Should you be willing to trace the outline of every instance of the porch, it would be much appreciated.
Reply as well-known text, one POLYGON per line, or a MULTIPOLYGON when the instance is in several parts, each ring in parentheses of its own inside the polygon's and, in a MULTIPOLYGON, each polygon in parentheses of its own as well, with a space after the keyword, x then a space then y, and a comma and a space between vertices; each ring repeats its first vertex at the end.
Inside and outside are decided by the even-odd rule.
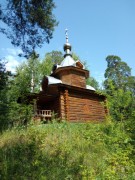
POLYGON ((36 119, 40 118, 38 119, 44 120, 48 120, 46 121, 51 120, 52 115, 52 111, 50 110, 39 110, 39 109, 35 111, 34 119, 35 118, 36 119))

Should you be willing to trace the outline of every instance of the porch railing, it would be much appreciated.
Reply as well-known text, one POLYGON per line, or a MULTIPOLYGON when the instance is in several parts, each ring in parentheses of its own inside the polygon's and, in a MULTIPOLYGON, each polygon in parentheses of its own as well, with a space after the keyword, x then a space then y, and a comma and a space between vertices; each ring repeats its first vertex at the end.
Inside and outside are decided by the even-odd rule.
POLYGON ((52 114, 51 110, 38 110, 37 109, 36 116, 46 118, 51 118, 52 114))

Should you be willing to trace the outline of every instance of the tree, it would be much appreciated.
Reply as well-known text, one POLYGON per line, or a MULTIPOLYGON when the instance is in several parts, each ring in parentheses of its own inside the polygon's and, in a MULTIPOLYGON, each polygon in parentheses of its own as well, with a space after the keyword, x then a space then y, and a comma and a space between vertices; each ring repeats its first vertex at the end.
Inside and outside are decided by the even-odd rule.
POLYGON ((8 112, 7 98, 6 93, 7 95, 7 79, 8 77, 6 71, 5 64, 1 59, 0 62, 0 132, 1 130, 1 129, 5 128, 5 127, 7 123, 7 121, 5 121, 5 117, 8 112))
POLYGON ((5 64, 0 58, 0 91, 4 89, 6 87, 7 81, 8 76, 6 75, 8 75, 6 71, 5 64))
POLYGON ((130 91, 126 91, 126 92, 122 89, 117 89, 117 91, 112 83, 111 85, 111 81, 109 85, 111 90, 111 95, 107 95, 108 102, 109 106, 109 110, 110 114, 114 120, 124 122, 122 121, 127 121, 131 119, 132 119, 132 117, 134 109, 134 103, 131 92, 130 91))
MULTIPOLYGON (((25 63, 21 64, 17 69, 17 75, 15 76, 11 76, 13 75, 8 73, 10 72, 6 72, 4 65, 0 64, 0 69, 1 79, 0 84, 2 84, 0 91, 0 131, 4 130, 5 129, 14 125, 20 126, 25 124, 25 125, 30 121, 32 114, 32 110, 31 105, 28 105, 25 98, 30 91, 31 89, 31 84, 32 72, 35 77, 36 77, 34 80, 35 84, 38 84, 38 76, 34 74, 38 74, 39 62, 38 58, 36 58, 36 54, 33 54, 29 60, 28 58, 27 63, 25 63), (19 98, 21 98, 22 102, 21 104, 17 103, 19 98)), ((36 91, 36 85, 34 90, 36 91)))
POLYGON ((135 106, 135 77, 133 76, 131 76, 131 69, 126 63, 122 61, 120 57, 116 56, 109 56, 106 58, 107 64, 107 68, 105 72, 105 78, 106 78, 104 83, 106 92, 108 97, 110 113, 114 120, 121 121, 130 121, 134 119, 135 117, 135 110, 134 112, 135 106))
POLYGON ((0 9, 0 20, 6 25, 6 29, 5 26, 0 28, 0 32, 6 35, 11 41, 11 42, 14 46, 21 47, 27 58, 33 51, 37 47, 41 47, 44 42, 49 43, 49 42, 52 37, 53 31, 54 31, 54 27, 58 24, 52 12, 55 7, 53 0, 6 0, 6 2, 5 7, 2 7, 2 3, 1 2, 0 9))
POLYGON ((50 75, 52 70, 53 65, 58 64, 60 64, 61 63, 63 59, 63 55, 61 51, 51 51, 53 52, 46 53, 44 60, 42 61, 40 70, 42 75, 50 75))
POLYGON ((91 86, 95 88, 97 91, 99 88, 99 84, 96 80, 95 78, 91 77, 90 77, 86 80, 86 84, 91 86))
POLYGON ((8 107, 8 99, 7 95, 8 89, 8 74, 10 73, 6 72, 5 63, 5 61, 4 63, 1 59, 0 62, 0 132, 1 130, 6 128, 8 123, 8 119, 7 118, 9 110, 8 107))
POLYGON ((16 68, 16 75, 13 81, 12 82, 11 89, 10 93, 12 94, 11 96, 14 100, 20 97, 20 96, 24 96, 28 93, 33 92, 38 92, 40 87, 40 81, 42 77, 42 74, 40 72, 40 67, 41 63, 39 59, 37 54, 35 53, 33 53, 29 59, 21 64, 16 68))
POLYGON ((108 94, 110 89, 109 84, 109 82, 112 81, 112 83, 117 91, 120 87, 121 88, 125 91, 127 88, 127 86, 126 86, 128 82, 129 78, 130 76, 131 78, 131 68, 126 64, 128 63, 123 62, 120 57, 111 55, 109 57, 108 55, 106 59, 107 63, 107 68, 105 72, 105 75, 104 75, 106 79, 105 78, 104 85, 106 90, 108 90, 108 94))
POLYGON ((128 81, 127 80, 126 85, 127 89, 131 91, 134 98, 135 96, 135 76, 129 76, 128 81))

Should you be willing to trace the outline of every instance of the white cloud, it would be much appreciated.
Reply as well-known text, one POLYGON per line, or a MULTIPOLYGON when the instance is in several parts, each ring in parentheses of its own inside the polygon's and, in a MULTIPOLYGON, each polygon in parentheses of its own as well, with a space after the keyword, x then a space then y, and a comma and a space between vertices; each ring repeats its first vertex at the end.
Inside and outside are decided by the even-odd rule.
POLYGON ((10 72, 15 73, 15 70, 16 68, 19 64, 18 60, 13 56, 11 55, 7 55, 5 58, 7 63, 6 64, 6 70, 8 71, 12 71, 10 72))
POLYGON ((14 56, 18 56, 21 52, 22 54, 22 50, 18 49, 8 48, 6 49, 8 53, 14 56))
POLYGON ((11 54, 9 55, 17 56, 21 53, 23 53, 21 49, 15 48, 17 49, 13 48, 4 48, 0 49, 5 53, 3 54, 11 54))
POLYGON ((8 71, 12 71, 10 72, 15 73, 16 68, 20 63, 21 62, 25 60, 21 58, 20 59, 18 55, 23 52, 21 50, 16 48, 17 49, 11 48, 2 48, 1 50, 4 58, 6 62, 6 70, 8 71))

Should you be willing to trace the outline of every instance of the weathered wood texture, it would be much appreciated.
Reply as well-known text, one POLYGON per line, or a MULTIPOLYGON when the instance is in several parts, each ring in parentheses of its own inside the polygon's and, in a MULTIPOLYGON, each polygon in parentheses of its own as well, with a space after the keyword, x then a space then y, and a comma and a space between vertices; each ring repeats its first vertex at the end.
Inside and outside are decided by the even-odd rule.
POLYGON ((75 74, 68 74, 64 76, 61 77, 62 82, 66 84, 78 87, 86 88, 86 84, 85 77, 83 76, 79 76, 78 78, 78 75, 74 73, 75 74))
POLYGON ((70 120, 69 113, 70 113, 69 110, 69 97, 68 90, 65 90, 64 95, 64 101, 65 113, 65 117, 68 122, 70 120))
POLYGON ((64 93, 61 92, 60 95, 60 117, 63 121, 64 120, 66 119, 65 106, 64 97, 64 93))
MULTIPOLYGON (((72 92, 73 93, 68 93, 68 97, 66 101, 64 100, 65 92, 63 95, 62 102, 62 106, 67 108, 68 109, 63 108, 61 114, 62 112, 62 117, 65 118, 71 122, 82 122, 97 121, 101 121, 105 120, 106 112, 105 112, 106 110, 104 106, 105 101, 101 98, 98 96, 93 96, 81 94, 77 94, 72 92)), ((61 96, 62 98, 62 95, 61 96)))
POLYGON ((78 87, 85 88, 86 88, 86 79, 89 75, 89 72, 86 70, 75 67, 63 67, 65 68, 60 68, 57 70, 56 71, 53 75, 55 77, 61 80, 63 84, 65 84, 78 87))

